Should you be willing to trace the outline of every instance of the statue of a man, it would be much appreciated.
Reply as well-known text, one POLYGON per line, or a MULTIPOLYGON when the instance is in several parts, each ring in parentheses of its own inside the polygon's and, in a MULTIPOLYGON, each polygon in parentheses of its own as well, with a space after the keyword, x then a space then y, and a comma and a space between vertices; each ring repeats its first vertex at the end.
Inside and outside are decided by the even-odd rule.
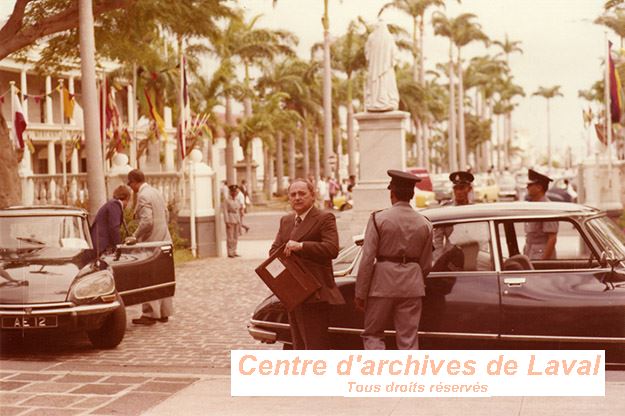
POLYGON ((397 88, 394 67, 398 58, 398 49, 392 36, 389 31, 387 26, 383 21, 379 20, 375 29, 368 37, 365 47, 365 54, 368 64, 368 70, 365 88, 365 107, 367 111, 374 112, 378 112, 398 110, 399 96, 397 88))

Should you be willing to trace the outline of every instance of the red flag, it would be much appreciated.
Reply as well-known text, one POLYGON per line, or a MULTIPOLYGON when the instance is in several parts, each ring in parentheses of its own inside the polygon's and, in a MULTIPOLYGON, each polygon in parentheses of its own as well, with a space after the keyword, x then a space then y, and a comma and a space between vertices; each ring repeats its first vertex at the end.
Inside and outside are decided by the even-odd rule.
POLYGON ((615 69, 614 63, 611 56, 611 49, 612 43, 608 40, 609 79, 610 104, 611 120, 614 123, 619 123, 623 106, 621 95, 621 84, 619 76, 615 69))
POLYGON ((12 97, 12 107, 13 111, 12 118, 13 116, 14 138, 16 147, 23 149, 24 147, 23 133, 26 129, 27 125, 23 112, 20 100, 15 92, 13 92, 12 97))

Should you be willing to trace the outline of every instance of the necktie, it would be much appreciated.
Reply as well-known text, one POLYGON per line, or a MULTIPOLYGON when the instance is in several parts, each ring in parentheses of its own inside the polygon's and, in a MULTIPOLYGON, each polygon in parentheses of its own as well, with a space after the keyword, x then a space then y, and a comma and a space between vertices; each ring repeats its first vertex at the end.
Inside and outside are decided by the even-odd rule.
POLYGON ((295 227, 297 227, 301 224, 302 220, 303 219, 299 216, 296 216, 295 223, 295 227))

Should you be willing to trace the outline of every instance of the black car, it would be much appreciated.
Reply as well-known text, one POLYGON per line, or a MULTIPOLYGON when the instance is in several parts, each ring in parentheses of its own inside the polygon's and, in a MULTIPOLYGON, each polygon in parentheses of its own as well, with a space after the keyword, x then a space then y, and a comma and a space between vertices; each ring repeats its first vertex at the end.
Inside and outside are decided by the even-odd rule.
MULTIPOLYGON (((601 211, 581 205, 551 202, 512 202, 427 209, 420 212, 431 220, 435 229, 445 231, 445 246, 435 249, 433 270, 426 279, 426 293, 420 327, 420 344, 425 348, 547 348, 576 347, 608 349, 608 359, 614 359, 613 352, 622 359, 625 351, 625 233, 601 211), (545 221, 559 222, 555 260, 531 260, 523 254, 526 223, 545 221), (450 247, 457 248, 461 259, 451 259, 447 254, 450 247)), ((334 348, 362 348, 361 335, 364 316, 353 307, 354 289, 361 248, 356 244, 342 251, 335 263, 335 279, 346 300, 346 305, 332 306, 330 332, 334 348)), ((248 329, 252 337, 266 343, 282 342, 288 348, 291 342, 286 310, 275 296, 269 296, 259 304, 251 319, 248 329)), ((386 332, 388 348, 394 348, 394 330, 390 326, 386 332)))
POLYGON ((0 318, 2 335, 8 337, 27 333, 53 331, 85 331, 93 345, 100 348, 113 348, 122 341, 126 328, 125 305, 132 305, 173 295, 175 290, 175 275, 171 242, 142 243, 134 246, 120 246, 116 252, 97 256, 91 242, 86 211, 77 208, 48 206, 50 207, 17 207, 0 210, 0 318))

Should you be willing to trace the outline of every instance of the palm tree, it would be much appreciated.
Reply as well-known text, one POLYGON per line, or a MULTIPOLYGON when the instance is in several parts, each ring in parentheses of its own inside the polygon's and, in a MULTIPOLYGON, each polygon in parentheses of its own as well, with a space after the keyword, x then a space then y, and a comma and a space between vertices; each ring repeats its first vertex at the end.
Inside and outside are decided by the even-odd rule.
POLYGON ((550 100, 554 98, 559 96, 563 96, 560 90, 561 86, 557 85, 552 87, 539 87, 537 91, 532 94, 534 96, 540 96, 546 99, 547 125, 547 153, 548 169, 551 170, 552 166, 551 139, 550 116, 550 100))
MULTIPOLYGON (((467 164, 466 140, 465 135, 464 110, 464 90, 462 76, 463 74, 461 52, 462 48, 472 42, 477 41, 481 41, 488 45, 489 39, 481 29, 481 25, 472 21, 477 17, 473 14, 469 13, 464 13, 455 18, 448 20, 451 31, 449 32, 451 41, 456 45, 457 51, 457 61, 459 81, 458 84, 458 99, 459 149, 460 165, 463 169, 467 164)), ((437 24, 434 19, 444 26, 447 19, 441 12, 435 14, 435 18, 432 19, 436 29, 437 24)))
POLYGON ((612 30, 615 34, 619 36, 620 42, 620 47, 623 48, 625 35, 625 10, 621 9, 614 9, 611 13, 607 12, 595 19, 594 23, 602 25, 607 27, 612 30))
POLYGON ((346 74, 346 94, 345 103, 347 107, 347 127, 348 171, 348 175, 356 175, 356 171, 355 156, 356 152, 354 140, 353 123, 354 108, 353 107, 353 79, 356 73, 366 67, 366 60, 364 50, 366 39, 365 35, 356 31, 357 25, 355 21, 351 21, 348 27, 347 33, 335 41, 332 46, 332 66, 346 74))
POLYGON ((232 112, 232 91, 231 84, 234 84, 236 79, 235 70, 237 63, 242 63, 245 67, 257 62, 262 59, 270 59, 279 54, 292 53, 289 47, 296 39, 288 32, 253 28, 259 18, 257 17, 246 23, 243 10, 237 10, 234 17, 230 19, 226 27, 221 30, 210 48, 210 53, 219 59, 223 72, 232 75, 223 78, 224 86, 223 91, 225 104, 226 160, 226 178, 229 183, 234 183, 235 179, 233 146, 232 139, 232 134, 235 130, 235 123, 232 112))

